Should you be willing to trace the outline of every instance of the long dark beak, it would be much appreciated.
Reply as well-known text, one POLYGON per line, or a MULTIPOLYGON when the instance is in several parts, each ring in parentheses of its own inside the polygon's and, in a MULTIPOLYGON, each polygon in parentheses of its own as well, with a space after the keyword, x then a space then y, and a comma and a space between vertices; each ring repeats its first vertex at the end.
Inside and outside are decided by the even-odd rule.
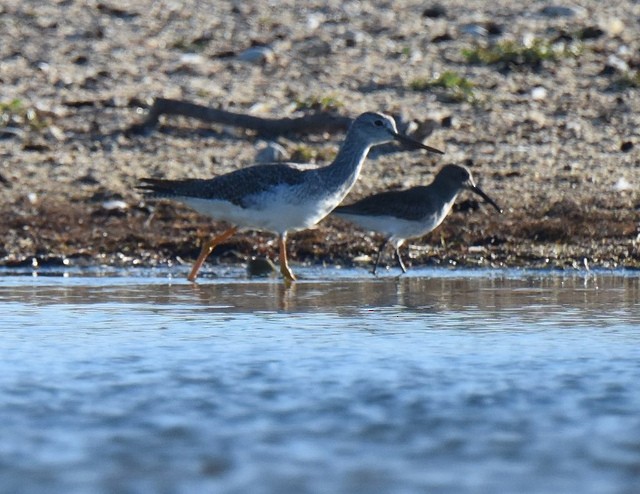
POLYGON ((469 190, 477 194, 482 197, 485 201, 495 208, 498 212, 502 214, 503 210, 497 205, 495 201, 494 201, 478 187, 476 185, 470 184, 469 183, 468 188, 469 190))
POLYGON ((414 149, 424 149, 430 152, 440 154, 446 154, 440 150, 424 144, 405 135, 397 133, 392 133, 394 139, 407 146, 414 149))

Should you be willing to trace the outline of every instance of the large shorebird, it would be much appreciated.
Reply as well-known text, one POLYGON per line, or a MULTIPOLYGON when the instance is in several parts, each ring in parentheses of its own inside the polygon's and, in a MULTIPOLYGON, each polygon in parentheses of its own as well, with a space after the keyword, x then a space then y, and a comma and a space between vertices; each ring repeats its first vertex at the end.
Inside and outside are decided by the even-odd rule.
POLYGON ((200 268, 207 257, 217 245, 230 237, 240 229, 249 229, 269 231, 278 235, 281 272, 287 282, 296 280, 287 262, 286 240, 288 232, 306 229, 316 224, 334 209, 345 197, 356 181, 369 150, 372 146, 396 140, 407 145, 441 154, 441 151, 413 140, 399 133, 392 117, 380 113, 366 112, 354 120, 334 161, 326 166, 313 169, 302 169, 293 164, 267 164, 250 166, 210 179, 195 179, 171 180, 144 178, 139 188, 152 197, 175 199, 208 216, 229 223, 230 227, 218 236, 205 243, 188 277, 189 281, 194 281, 200 268))

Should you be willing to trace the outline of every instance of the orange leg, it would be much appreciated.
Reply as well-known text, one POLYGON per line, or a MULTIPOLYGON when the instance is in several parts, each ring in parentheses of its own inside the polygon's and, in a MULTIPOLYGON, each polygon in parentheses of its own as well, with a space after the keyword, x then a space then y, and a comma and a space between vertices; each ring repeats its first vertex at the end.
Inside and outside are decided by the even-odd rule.
POLYGON ((188 278, 189 281, 195 281, 198 272, 204 262, 208 256, 218 244, 229 238, 238 231, 238 227, 235 226, 230 228, 218 236, 208 241, 204 244, 198 257, 192 268, 188 278))
POLYGON ((296 279, 289 267, 287 258, 286 243, 286 233, 280 235, 278 240, 280 256, 280 269, 282 274, 285 279, 285 283, 289 284, 294 281, 296 281, 296 279))

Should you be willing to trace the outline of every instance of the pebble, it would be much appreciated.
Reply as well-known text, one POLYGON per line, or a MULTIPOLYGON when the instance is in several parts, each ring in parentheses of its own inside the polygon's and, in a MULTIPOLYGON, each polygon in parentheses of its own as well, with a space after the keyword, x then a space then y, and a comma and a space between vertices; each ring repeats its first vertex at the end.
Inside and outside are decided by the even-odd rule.
POLYGON ((604 35, 605 31, 599 27, 593 26, 588 26, 580 30, 578 37, 581 40, 589 40, 598 39, 604 35))
POLYGON ((289 155, 284 147, 276 142, 272 141, 268 141, 265 146, 258 150, 255 160, 256 163, 271 163, 287 161, 289 159, 289 155))
POLYGON ((357 45, 362 45, 365 40, 365 34, 361 31, 356 31, 350 30, 345 33, 344 37, 345 41, 345 46, 349 47, 353 47, 357 45))
POLYGON ((541 86, 537 86, 531 90, 531 99, 537 101, 545 100, 547 97, 547 93, 548 95, 546 88, 545 88, 541 86))
POLYGON ((485 27, 478 24, 465 24, 460 26, 460 31, 464 34, 466 34, 477 37, 487 37, 489 33, 485 27))
POLYGON ((503 34, 504 28, 500 25, 494 22, 488 22, 486 23, 474 23, 464 24, 460 26, 460 31, 464 34, 466 34, 477 37, 500 36, 503 34))
POLYGON ((9 126, 0 128, 0 138, 2 139, 7 138, 20 137, 20 138, 24 137, 26 133, 21 129, 17 127, 7 127, 9 126))
POLYGON ((201 64, 205 62, 205 58, 201 55, 196 53, 183 53, 185 54, 181 54, 180 59, 179 59, 181 63, 186 64, 201 64))
POLYGON ((298 53, 303 56, 308 57, 316 57, 330 55, 332 51, 331 44, 328 42, 318 37, 312 37, 300 43, 297 47, 298 53))
POLYGON ((92 172, 89 172, 84 175, 75 179, 74 182, 78 184, 91 185, 98 185, 100 182, 92 172))
POLYGON ((0 183, 6 187, 6 188, 10 188, 12 187, 11 182, 7 179, 1 174, 0 175, 0 183))
POLYGON ((453 126, 454 122, 454 118, 451 114, 442 118, 440 123, 443 128, 450 128, 453 126))
POLYGON ((583 17, 587 14, 586 9, 576 6, 554 5, 550 5, 542 8, 540 12, 543 16, 550 17, 583 17))
POLYGON ((634 146, 633 142, 630 141, 626 141, 621 144, 620 148, 622 152, 627 152, 631 151, 634 147, 634 146))
POLYGON ((627 178, 622 177, 617 180, 617 181, 614 186, 614 190, 621 192, 624 191, 632 190, 633 188, 632 184, 626 179, 627 178))
POLYGON ((601 27, 611 36, 617 36, 621 34, 625 31, 625 24, 621 19, 617 18, 610 18, 602 23, 601 27))
POLYGON ((424 9, 422 13, 422 17, 433 18, 441 18, 446 17, 447 13, 445 7, 441 4, 437 3, 430 6, 424 9))
POLYGON ((47 130, 51 135, 53 138, 60 142, 65 141, 66 137, 66 135, 64 131, 59 127, 54 125, 50 125, 47 130))
POLYGON ((615 74, 617 72, 615 68, 609 65, 604 65, 604 67, 602 69, 599 73, 599 75, 603 75, 607 76, 615 74))
POLYGON ((628 45, 623 44, 623 45, 618 46, 616 50, 616 54, 621 57, 629 56, 633 55, 633 52, 628 45))
POLYGON ((110 199, 102 202, 101 207, 108 211, 120 210, 124 210, 128 209, 129 205, 125 201, 118 199, 110 199))
POLYGON ((274 51, 270 48, 266 46, 255 46, 257 47, 252 47, 245 50, 238 55, 237 59, 241 61, 256 64, 265 64, 270 63, 274 60, 275 56, 274 51))
POLYGON ((544 112, 532 110, 533 111, 528 112, 526 116, 526 120, 535 124, 541 128, 547 126, 547 118, 544 113, 544 112))
POLYGON ((504 30, 503 26, 498 24, 494 22, 488 22, 485 27, 486 27, 487 31, 490 36, 500 36, 503 34, 504 30))
POLYGON ((629 71, 629 65, 623 60, 615 55, 610 55, 607 59, 607 63, 606 65, 614 68, 620 72, 625 73, 629 71))
POLYGON ((431 41, 434 43, 441 43, 454 40, 455 38, 448 31, 444 33, 433 37, 431 41))
POLYGON ((252 257, 247 264, 246 270, 249 277, 267 277, 277 272, 277 268, 273 262, 269 258, 265 257, 252 257))
POLYGON ((311 31, 316 29, 322 25, 326 21, 326 16, 321 13, 311 13, 307 18, 307 28, 311 31))

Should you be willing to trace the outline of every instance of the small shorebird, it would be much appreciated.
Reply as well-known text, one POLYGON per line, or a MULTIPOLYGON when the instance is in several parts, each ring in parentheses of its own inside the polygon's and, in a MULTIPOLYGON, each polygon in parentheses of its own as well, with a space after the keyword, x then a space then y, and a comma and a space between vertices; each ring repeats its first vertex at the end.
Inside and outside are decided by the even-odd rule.
POLYGON ((189 281, 194 281, 200 268, 213 249, 241 229, 264 230, 278 234, 281 272, 287 282, 295 281, 295 277, 288 266, 286 246, 287 232, 301 230, 311 227, 322 219, 343 200, 355 182, 370 148, 376 145, 396 140, 415 148, 422 148, 435 153, 444 154, 440 150, 427 146, 399 133, 392 117, 380 113, 366 112, 354 120, 337 155, 330 165, 313 169, 301 169, 294 164, 286 163, 255 165, 209 179, 166 180, 162 179, 144 178, 139 188, 152 197, 175 199, 208 216, 225 221, 232 225, 221 234, 205 243, 188 277, 189 281))
POLYGON ((437 227, 449 213, 459 193, 467 189, 479 195, 501 213, 500 207, 475 184, 469 170, 464 167, 456 165, 446 165, 438 173, 432 183, 426 186, 417 186, 403 191, 388 191, 368 196, 353 204, 336 207, 332 214, 357 225, 366 230, 382 233, 386 238, 379 248, 373 271, 375 275, 384 248, 390 241, 394 246, 396 259, 403 273, 407 273, 399 251, 400 246, 408 239, 423 236, 437 227))

